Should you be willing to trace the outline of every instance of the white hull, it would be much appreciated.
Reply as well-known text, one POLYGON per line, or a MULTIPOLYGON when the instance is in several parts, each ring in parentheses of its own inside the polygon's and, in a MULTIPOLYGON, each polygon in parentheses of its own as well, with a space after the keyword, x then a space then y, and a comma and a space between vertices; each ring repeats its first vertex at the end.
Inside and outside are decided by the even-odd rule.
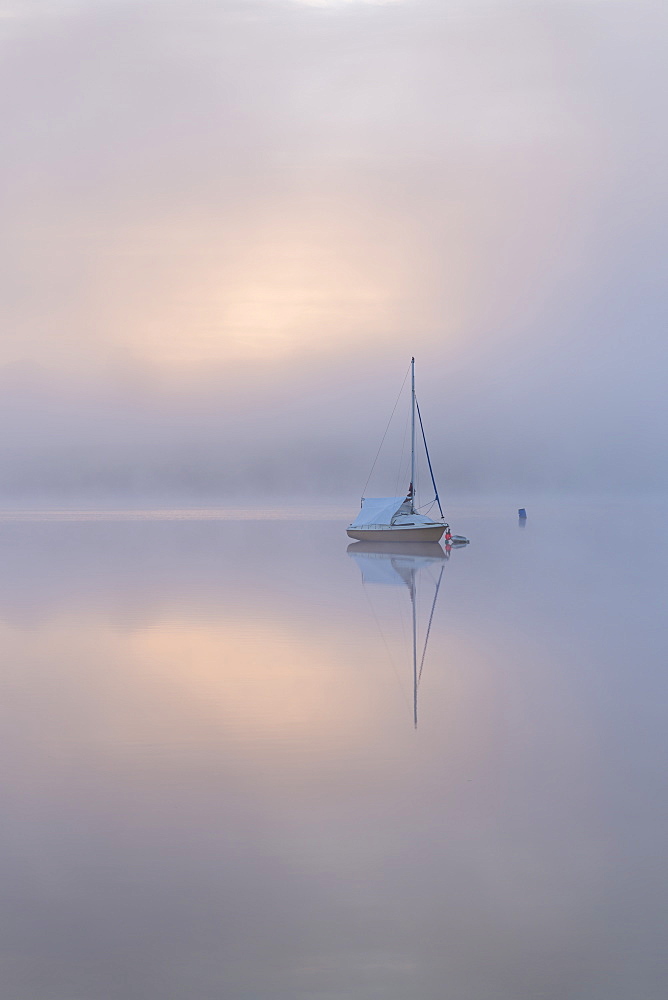
POLYGON ((439 524, 432 525, 420 525, 400 527, 390 526, 386 528, 368 527, 347 528, 348 537, 361 541, 394 543, 399 542, 405 543, 424 542, 439 542, 445 530, 445 525, 439 524))

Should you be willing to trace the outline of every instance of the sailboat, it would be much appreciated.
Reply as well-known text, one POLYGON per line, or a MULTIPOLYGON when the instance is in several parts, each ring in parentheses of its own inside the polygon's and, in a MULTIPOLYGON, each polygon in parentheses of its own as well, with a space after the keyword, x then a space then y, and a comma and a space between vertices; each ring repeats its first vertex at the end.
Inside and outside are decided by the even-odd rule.
POLYGON ((412 662, 413 684, 413 720, 416 730, 418 725, 418 689, 426 656, 432 623, 443 575, 445 560, 449 558, 449 546, 445 553, 438 543, 432 542, 419 543, 397 547, 391 544, 356 542, 348 546, 347 553, 355 560, 361 572, 363 585, 374 584, 408 587, 412 612, 412 662), (417 603, 416 577, 420 571, 429 568, 441 568, 435 583, 433 597, 421 655, 418 661, 418 633, 416 607, 417 603))
POLYGON ((438 542, 445 532, 447 541, 453 541, 459 544, 466 544, 469 540, 461 536, 452 536, 449 527, 445 522, 429 454, 421 416, 415 393, 415 359, 411 358, 411 475, 408 493, 399 497, 362 498, 360 511, 357 517, 347 528, 347 535, 356 540, 374 542, 438 542), (442 519, 438 521, 420 513, 415 506, 416 413, 418 417, 435 496, 442 519))

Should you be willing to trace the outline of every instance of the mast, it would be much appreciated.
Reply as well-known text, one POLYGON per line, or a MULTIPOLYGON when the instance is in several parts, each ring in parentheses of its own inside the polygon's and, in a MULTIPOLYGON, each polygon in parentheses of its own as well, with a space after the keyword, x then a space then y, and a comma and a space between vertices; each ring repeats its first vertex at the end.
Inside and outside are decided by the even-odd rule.
POLYGON ((415 374, 414 370, 415 360, 412 356, 411 363, 411 481, 410 485, 411 503, 411 513, 415 513, 415 508, 414 504, 415 498, 415 405, 416 401, 415 388, 415 374))

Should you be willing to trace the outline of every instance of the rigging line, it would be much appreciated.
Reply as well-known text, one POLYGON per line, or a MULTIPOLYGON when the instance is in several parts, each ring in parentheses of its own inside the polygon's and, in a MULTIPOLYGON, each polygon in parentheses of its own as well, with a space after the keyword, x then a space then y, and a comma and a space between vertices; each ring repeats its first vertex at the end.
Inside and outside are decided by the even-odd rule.
POLYGON ((372 475, 381 450, 398 404, 411 366, 409 365, 405 375, 398 395, 386 427, 368 477, 363 490, 363 497, 366 493, 366 490, 372 475))
POLYGON ((424 647, 421 660, 418 677, 418 684, 421 679, 426 652, 435 609, 439 590, 441 583, 444 569, 443 565, 436 586, 426 634, 424 647))
POLYGON ((387 652, 388 658, 394 672, 403 698, 408 708, 409 702, 406 692, 402 683, 401 678, 380 623, 374 607, 367 590, 364 580, 362 579, 363 589, 370 608, 377 625, 379 633, 387 652))
POLYGON ((404 433, 402 443, 401 455, 400 457, 397 476, 395 491, 396 493, 398 491, 401 478, 403 458, 404 457, 405 445, 408 427, 409 420, 409 416, 407 413, 404 429, 404 433))
POLYGON ((415 401, 420 424, 427 460, 432 481, 435 493, 435 499, 438 505, 442 520, 444 518, 437 487, 428 450, 424 428, 417 397, 415 401))

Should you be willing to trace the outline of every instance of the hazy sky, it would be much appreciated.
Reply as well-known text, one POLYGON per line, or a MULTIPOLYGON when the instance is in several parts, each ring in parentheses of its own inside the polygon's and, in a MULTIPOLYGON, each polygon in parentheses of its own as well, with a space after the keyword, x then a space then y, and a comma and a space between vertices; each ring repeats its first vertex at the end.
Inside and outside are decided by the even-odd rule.
POLYGON ((534 489, 637 490, 666 486, 666 341, 668 9, 662 0, 389 0, 385 4, 358 0, 0 0, 1 186, 0 498, 112 495, 203 498, 299 493, 357 499, 411 354, 418 358, 422 404, 445 491, 534 489))

